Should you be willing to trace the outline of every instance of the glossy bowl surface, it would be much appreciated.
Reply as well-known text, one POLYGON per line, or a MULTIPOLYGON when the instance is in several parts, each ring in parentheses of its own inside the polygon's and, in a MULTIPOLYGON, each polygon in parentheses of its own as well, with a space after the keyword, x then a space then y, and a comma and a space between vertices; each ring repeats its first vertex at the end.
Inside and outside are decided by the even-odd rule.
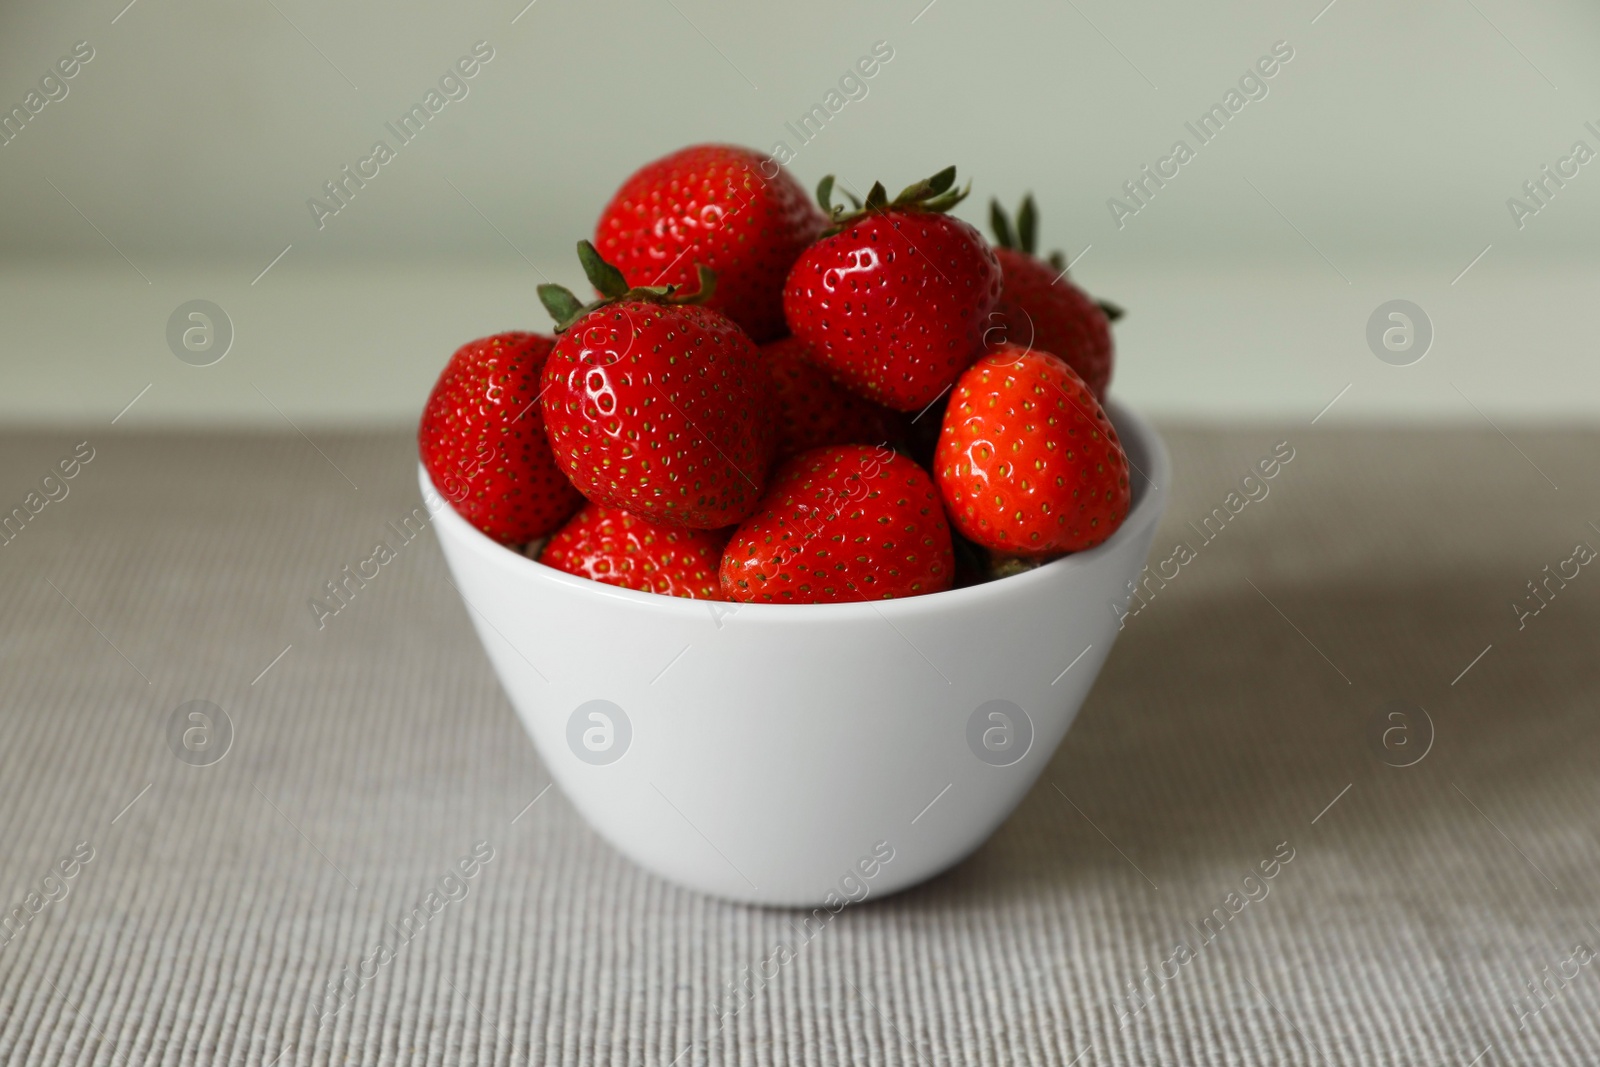
POLYGON ((769 905, 812 906, 895 891, 926 879, 967 856, 1003 822, 1049 762, 1112 647, 1130 583, 1143 568, 1167 495, 1171 466, 1161 439, 1144 420, 1112 403, 1107 408, 1136 471, 1130 516, 1108 542, 1024 574, 964 589, 900 600, 829 605, 741 605, 674 598, 611 587, 548 568, 483 536, 444 503, 419 465, 422 489, 450 569, 498 677, 555 781, 596 831, 634 861, 674 882, 722 897, 769 905))

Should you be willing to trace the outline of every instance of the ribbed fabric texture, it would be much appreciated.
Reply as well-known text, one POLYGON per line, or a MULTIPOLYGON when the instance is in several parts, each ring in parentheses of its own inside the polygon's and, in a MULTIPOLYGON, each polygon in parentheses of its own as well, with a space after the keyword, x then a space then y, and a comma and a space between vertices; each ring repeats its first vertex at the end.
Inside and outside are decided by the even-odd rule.
POLYGON ((796 940, 797 914, 709 900, 646 875, 597 839, 553 787, 495 681, 430 532, 403 545, 392 527, 417 501, 410 435, 221 436, 38 433, 1 438, 0 511, 16 506, 83 440, 95 456, 0 548, 0 904, 0 1064, 329 1064, 792 1065, 1589 1064, 1600 1060, 1600 718, 1600 566, 1569 563, 1579 541, 1600 549, 1600 435, 1587 433, 1297 428, 1168 432, 1176 466, 1173 501, 1152 562, 1186 542, 1192 556, 1133 614, 1089 700, 1037 787, 991 841, 953 872, 902 894, 849 907, 784 963, 762 963, 796 940), (225 757, 206 766, 179 760, 170 738, 175 708, 197 699, 224 708, 234 734, 225 757), (308 602, 382 540, 398 553, 319 630, 308 602), (1250 503, 1240 479, 1284 440, 1294 453, 1250 503))

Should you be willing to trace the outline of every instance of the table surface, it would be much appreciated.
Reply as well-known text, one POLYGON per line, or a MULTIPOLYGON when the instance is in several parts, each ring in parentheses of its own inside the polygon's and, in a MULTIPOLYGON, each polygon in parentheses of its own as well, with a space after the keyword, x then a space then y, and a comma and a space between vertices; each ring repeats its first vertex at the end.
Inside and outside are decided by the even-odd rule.
POLYGON ((792 956, 794 913, 722 903, 664 883, 623 860, 587 828, 550 782, 491 673, 430 533, 412 542, 319 631, 307 601, 372 548, 417 501, 410 435, 17 434, 1 437, 0 509, 38 507, 0 552, 0 866, 0 1063, 337 1064, 341 1063, 776 1064, 1578 1064, 1600 1059, 1600 866, 1599 579, 1576 545, 1600 546, 1600 432, 1309 427, 1167 428, 1176 481, 1153 561, 1187 542, 1194 556, 1131 618, 1072 731, 1016 814, 956 870, 902 894, 848 908, 792 956), (175 756, 192 700, 220 707, 233 736, 220 761, 175 756), (1229 494, 1282 441, 1295 457, 1242 508, 1229 494), (73 450, 92 456, 50 501, 28 495, 73 450), (1209 541, 1195 527, 1230 501, 1239 512, 1209 541), (392 931, 421 902, 429 920, 407 940, 392 931), (472 879, 447 877, 476 848, 472 879))

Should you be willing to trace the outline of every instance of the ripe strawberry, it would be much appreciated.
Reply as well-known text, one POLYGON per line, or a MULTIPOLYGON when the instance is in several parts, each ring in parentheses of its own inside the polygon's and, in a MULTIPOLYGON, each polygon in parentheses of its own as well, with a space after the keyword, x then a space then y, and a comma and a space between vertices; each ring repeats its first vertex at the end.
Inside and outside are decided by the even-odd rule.
POLYGON ((781 296, 783 282, 798 254, 819 235, 827 222, 797 182, 776 163, 754 151, 734 146, 709 144, 689 147, 646 165, 626 180, 602 213, 596 227, 595 246, 634 286, 690 285, 698 263, 717 273, 722 283, 707 305, 731 318, 759 343, 785 334, 781 296))
POLYGON ((630 289, 615 267, 605 262, 588 242, 579 243, 579 257, 602 298, 585 306, 560 286, 540 285, 538 294, 557 321, 558 340, 544 368, 544 415, 556 462, 583 494, 595 503, 624 508, 657 522, 707 529, 733 525, 756 508, 772 453, 771 381, 758 352, 741 329, 720 313, 685 302, 711 295, 713 277, 703 271, 700 293, 685 299, 671 287, 630 289))
POLYGON ((526 332, 509 332, 470 342, 455 352, 438 379, 425 405, 418 431, 419 454, 437 490, 476 528, 501 543, 522 543, 548 534, 576 510, 583 499, 558 469, 545 433, 543 412, 539 404, 540 377, 555 339, 526 332))
POLYGON ((723 600, 717 570, 730 530, 694 530, 654 523, 626 511, 590 503, 553 535, 537 559, 549 567, 596 581, 637 590, 687 598, 723 600))
POLYGON ((1065 258, 1057 251, 1044 260, 1035 256, 1037 213, 1031 194, 1025 197, 1017 216, 1015 232, 998 201, 991 201, 991 222, 999 247, 995 250, 1004 278, 1000 302, 990 317, 988 336, 991 346, 1007 342, 1048 352, 1062 359, 1085 381, 1097 399, 1104 399, 1113 368, 1113 346, 1110 324, 1124 313, 1113 304, 1096 302, 1066 277, 1065 258))
POLYGON ((1006 343, 965 371, 951 395, 935 458, 935 474, 955 527, 966 537, 996 552, 1031 557, 1088 549, 1108 538, 1126 517, 1130 504, 1129 467, 1112 424, 1081 378, 1055 355, 1006 343))
POLYGON ((784 311, 791 332, 811 345, 814 359, 840 382, 872 400, 899 411, 916 412, 934 401, 983 350, 983 335, 1001 291, 1001 271, 994 254, 976 229, 943 213, 966 195, 953 189, 954 167, 910 187, 891 202, 881 185, 874 185, 863 207, 848 216, 831 205, 832 177, 823 179, 817 197, 835 221, 828 234, 802 254, 790 272, 784 291, 784 311))
POLYGON ((912 461, 887 449, 849 445, 818 448, 795 456, 778 469, 758 511, 737 528, 721 562, 721 587, 729 600, 789 603, 824 603, 905 597, 946 590, 952 585, 954 566, 949 528, 937 492, 929 475, 912 461))
POLYGON ((903 418, 898 414, 861 398, 836 384, 807 358, 807 345, 791 336, 760 347, 772 377, 778 419, 776 461, 815 447, 839 444, 899 444, 904 437, 903 418))

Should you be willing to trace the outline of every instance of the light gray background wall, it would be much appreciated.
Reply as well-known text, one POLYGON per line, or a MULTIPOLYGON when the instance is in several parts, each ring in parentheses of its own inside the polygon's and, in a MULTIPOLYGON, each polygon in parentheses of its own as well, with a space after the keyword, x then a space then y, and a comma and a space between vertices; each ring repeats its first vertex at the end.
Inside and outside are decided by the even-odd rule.
POLYGON ((0 420, 106 422, 139 395, 118 424, 409 421, 441 363, 460 340, 510 327, 545 328, 532 288, 543 279, 578 281, 571 250, 617 183, 639 163, 696 140, 799 146, 791 170, 808 186, 830 171, 863 188, 878 176, 894 187, 955 161, 975 185, 965 216, 979 222, 989 196, 1039 195, 1045 240, 1076 257, 1079 282, 1128 306, 1114 391, 1159 415, 1311 418, 1338 393, 1329 417, 1568 418, 1600 414, 1600 374, 1592 357, 1600 211, 1600 159, 1581 168, 1537 215, 1516 226, 1505 202, 1581 139, 1599 152, 1600 8, 1577 0, 1178 2, 909 0, 756 5, 677 0, 318 5, 304 0, 80 0, 0 8, 0 105, 18 105, 57 59, 86 39, 95 56, 0 154, 0 420), (1123 228, 1114 224, 1105 202, 1176 139, 1278 40, 1293 46, 1295 58, 1123 228), (373 143, 479 40, 495 57, 340 213, 319 230, 305 202, 373 143), (1368 314, 1395 296, 1417 301, 1432 319, 1437 337, 1425 360, 1407 368, 1381 364, 1363 339, 1368 314), (236 327, 233 350, 210 368, 183 364, 166 349, 165 322, 175 307, 197 296, 221 304, 236 327), (784 125, 808 111, 877 40, 895 55, 812 143, 800 146, 784 125))

